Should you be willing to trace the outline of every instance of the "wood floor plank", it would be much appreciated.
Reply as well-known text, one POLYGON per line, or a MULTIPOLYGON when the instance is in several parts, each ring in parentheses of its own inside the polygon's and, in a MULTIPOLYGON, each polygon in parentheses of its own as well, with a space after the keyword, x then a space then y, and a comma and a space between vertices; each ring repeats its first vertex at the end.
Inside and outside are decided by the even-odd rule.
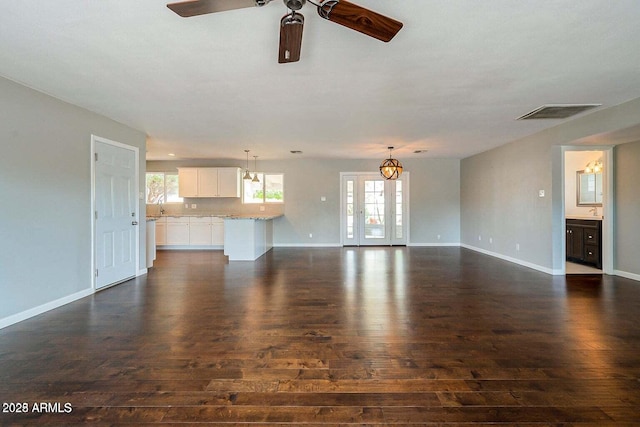
POLYGON ((589 426, 640 425, 640 288, 636 282, 618 277, 554 277, 460 248, 275 248, 255 262, 229 263, 220 251, 161 251, 149 274, 17 324, 0 330, 0 404, 26 403, 29 411, 0 411, 0 425, 137 425, 334 426, 589 426), (55 412, 68 403, 70 411, 55 412), (50 411, 33 410, 41 404, 50 411))

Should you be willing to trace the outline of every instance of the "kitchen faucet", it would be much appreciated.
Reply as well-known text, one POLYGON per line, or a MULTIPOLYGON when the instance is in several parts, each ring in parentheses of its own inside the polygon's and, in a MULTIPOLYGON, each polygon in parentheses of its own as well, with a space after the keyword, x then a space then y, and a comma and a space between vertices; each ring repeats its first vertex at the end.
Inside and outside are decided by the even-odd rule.
POLYGON ((157 203, 159 207, 159 211, 161 216, 163 215, 165 211, 164 211, 162 202, 160 201, 157 202, 157 203))

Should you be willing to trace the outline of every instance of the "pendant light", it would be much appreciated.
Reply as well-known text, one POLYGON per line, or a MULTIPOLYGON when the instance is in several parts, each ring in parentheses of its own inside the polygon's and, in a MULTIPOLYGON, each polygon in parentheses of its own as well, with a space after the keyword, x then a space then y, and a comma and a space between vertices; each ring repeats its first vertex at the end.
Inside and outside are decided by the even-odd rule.
POLYGON ((251 150, 244 150, 246 154, 246 168, 245 173, 243 177, 244 180, 251 180, 251 177, 249 171, 249 151, 251 150))
POLYGON ((258 177, 257 170, 257 157, 259 156, 253 156, 254 158, 254 176, 252 180, 252 182, 257 183, 261 182, 260 181, 258 177))
POLYGON ((403 167, 400 161, 392 158, 392 151, 395 147, 388 147, 389 151, 390 151, 389 158, 384 160, 379 167, 381 175, 388 180, 395 180, 399 178, 403 171, 403 167))
POLYGON ((603 164, 601 160, 596 160, 598 161, 592 161, 588 163, 584 170, 585 173, 597 173, 602 172, 603 166, 603 164))

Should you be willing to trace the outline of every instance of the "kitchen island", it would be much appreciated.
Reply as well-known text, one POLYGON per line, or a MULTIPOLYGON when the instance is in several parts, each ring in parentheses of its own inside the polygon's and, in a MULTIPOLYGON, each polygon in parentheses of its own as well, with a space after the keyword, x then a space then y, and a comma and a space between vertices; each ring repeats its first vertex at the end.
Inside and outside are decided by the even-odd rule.
POLYGON ((273 220, 283 215, 234 215, 224 218, 224 254, 229 257, 229 261, 254 261, 273 248, 273 220))

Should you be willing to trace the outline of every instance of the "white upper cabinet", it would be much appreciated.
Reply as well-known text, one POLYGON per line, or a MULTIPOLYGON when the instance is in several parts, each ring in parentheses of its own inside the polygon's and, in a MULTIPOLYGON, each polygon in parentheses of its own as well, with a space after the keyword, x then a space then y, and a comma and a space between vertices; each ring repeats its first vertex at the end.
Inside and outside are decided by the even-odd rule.
POLYGON ((218 189, 219 182, 218 173, 218 168, 198 168, 198 197, 220 197, 218 189))
POLYGON ((198 169, 194 168, 178 168, 179 176, 179 197, 198 197, 198 169))
POLYGON ((218 197, 234 197, 238 198, 241 197, 241 168, 218 168, 218 197))
POLYGON ((241 172, 240 168, 232 167, 224 168, 178 168, 179 178, 179 193, 180 197, 230 197, 239 198, 241 195, 241 188, 240 184, 241 172))

